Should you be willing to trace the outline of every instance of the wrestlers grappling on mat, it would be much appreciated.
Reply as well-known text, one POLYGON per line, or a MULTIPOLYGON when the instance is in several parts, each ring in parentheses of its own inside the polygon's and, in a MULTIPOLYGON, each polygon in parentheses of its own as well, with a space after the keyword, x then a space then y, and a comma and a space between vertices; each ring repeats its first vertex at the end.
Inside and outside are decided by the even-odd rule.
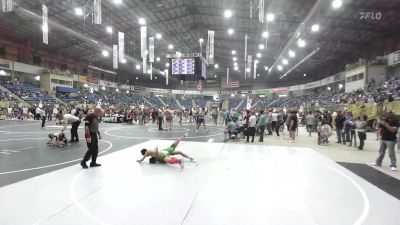
MULTIPOLYGON (((141 149, 141 154, 143 155, 142 159, 136 161, 138 162, 142 162, 145 158, 150 157, 151 157, 149 161, 151 165, 157 162, 173 164, 179 163, 182 170, 184 167, 184 161, 185 160, 174 157, 171 156, 176 155, 180 155, 188 159, 192 162, 195 162, 193 158, 190 157, 184 153, 180 151, 175 150, 182 138, 182 137, 178 139, 171 145, 171 146, 163 150, 159 151, 157 146, 154 150, 141 149)), ((187 132, 183 137, 183 138, 187 136, 187 132)))

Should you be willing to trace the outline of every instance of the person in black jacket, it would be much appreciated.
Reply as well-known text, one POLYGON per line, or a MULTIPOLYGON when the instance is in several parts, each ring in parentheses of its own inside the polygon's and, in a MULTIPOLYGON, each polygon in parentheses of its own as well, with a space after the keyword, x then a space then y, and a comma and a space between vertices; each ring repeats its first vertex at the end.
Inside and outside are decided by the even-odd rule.
POLYGON ((342 137, 342 132, 344 125, 344 123, 346 119, 343 114, 341 110, 337 111, 337 115, 335 120, 336 130, 336 134, 338 139, 337 143, 342 143, 342 139, 343 139, 343 144, 345 144, 345 140, 344 136, 342 137))

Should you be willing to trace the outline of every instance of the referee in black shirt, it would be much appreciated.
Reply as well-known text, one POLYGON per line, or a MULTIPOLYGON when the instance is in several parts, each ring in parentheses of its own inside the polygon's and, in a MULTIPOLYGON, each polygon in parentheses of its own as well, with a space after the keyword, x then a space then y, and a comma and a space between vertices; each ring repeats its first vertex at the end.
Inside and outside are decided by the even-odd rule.
POLYGON ((99 130, 99 119, 103 114, 104 113, 103 109, 99 108, 95 108, 93 113, 89 113, 85 119, 85 136, 88 148, 88 150, 80 164, 81 164, 82 168, 87 169, 88 167, 86 163, 91 158, 90 168, 91 167, 97 167, 102 165, 100 163, 99 165, 96 161, 98 154, 98 140, 102 138, 100 133, 99 130))

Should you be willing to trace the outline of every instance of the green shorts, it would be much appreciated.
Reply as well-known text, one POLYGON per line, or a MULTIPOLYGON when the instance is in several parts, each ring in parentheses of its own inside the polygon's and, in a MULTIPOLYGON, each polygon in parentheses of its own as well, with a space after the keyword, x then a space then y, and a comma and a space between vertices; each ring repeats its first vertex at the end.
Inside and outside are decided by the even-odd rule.
POLYGON ((167 148, 162 151, 166 151, 170 154, 175 151, 176 147, 177 146, 171 146, 167 148))

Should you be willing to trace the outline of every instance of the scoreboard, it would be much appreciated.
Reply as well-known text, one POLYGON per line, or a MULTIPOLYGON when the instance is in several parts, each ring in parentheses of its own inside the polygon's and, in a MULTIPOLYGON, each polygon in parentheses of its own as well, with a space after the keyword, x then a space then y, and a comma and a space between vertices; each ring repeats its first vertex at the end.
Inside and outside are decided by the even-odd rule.
POLYGON ((195 75, 196 66, 194 58, 176 58, 172 59, 172 75, 195 75))

